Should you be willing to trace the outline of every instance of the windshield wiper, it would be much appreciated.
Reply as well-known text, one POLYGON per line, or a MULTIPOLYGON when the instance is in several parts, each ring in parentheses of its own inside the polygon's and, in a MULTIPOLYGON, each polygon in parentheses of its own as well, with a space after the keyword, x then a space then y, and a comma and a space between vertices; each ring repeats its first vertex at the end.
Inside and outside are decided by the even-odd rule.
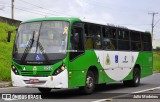
POLYGON ((50 63, 49 59, 46 53, 45 52, 45 51, 42 45, 39 41, 40 34, 38 34, 38 37, 36 43, 37 43, 36 46, 36 54, 39 46, 39 48, 42 54, 47 62, 48 63, 50 63))
MULTIPOLYGON (((39 48, 47 62, 48 63, 50 63, 49 59, 46 53, 45 52, 45 51, 42 45, 39 41, 36 42, 39 44, 36 44, 40 47, 39 48)), ((37 49, 36 48, 36 50, 37 50, 37 49)))
MULTIPOLYGON (((30 39, 28 43, 26 48, 25 49, 21 59, 21 63, 23 63, 27 56, 32 47, 35 40, 34 41, 35 32, 34 30, 32 38, 30 39)), ((36 43, 37 41, 36 51, 37 53, 37 49, 39 45, 39 48, 47 62, 47 63, 51 63, 49 61, 49 59, 46 53, 45 52, 45 51, 41 43, 37 40, 39 40, 40 39, 37 39, 36 43)))
POLYGON ((28 53, 31 49, 34 41, 35 31, 33 31, 33 33, 32 37, 29 41, 26 48, 25 49, 21 59, 21 63, 23 63, 23 62, 26 58, 28 54, 28 53))

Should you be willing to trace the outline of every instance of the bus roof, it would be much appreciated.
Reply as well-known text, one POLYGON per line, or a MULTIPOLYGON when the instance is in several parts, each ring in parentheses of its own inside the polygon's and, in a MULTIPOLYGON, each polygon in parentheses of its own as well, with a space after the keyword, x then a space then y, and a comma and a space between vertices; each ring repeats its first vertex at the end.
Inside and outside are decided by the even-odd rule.
POLYGON ((119 25, 110 24, 98 22, 91 20, 87 20, 89 19, 82 18, 81 20, 82 22, 86 22, 100 25, 104 25, 108 26, 113 27, 124 29, 132 30, 133 31, 144 32, 148 34, 150 34, 150 32, 142 29, 139 29, 132 27, 119 26, 119 25))
POLYGON ((106 23, 107 24, 98 22, 91 20, 89 20, 84 18, 70 17, 46 17, 44 18, 38 18, 24 21, 21 23, 33 22, 38 21, 42 21, 57 20, 61 20, 74 22, 75 21, 79 21, 91 23, 95 24, 108 26, 113 27, 121 28, 124 29, 128 29, 133 31, 144 32, 150 34, 150 32, 148 31, 138 29, 131 27, 127 28, 129 27, 123 27, 119 26, 112 24, 114 25, 110 24, 109 25, 106 23))
POLYGON ((24 21, 22 23, 32 22, 39 21, 45 21, 54 20, 58 20, 71 21, 82 21, 78 18, 70 17, 46 17, 44 18, 38 18, 24 21))

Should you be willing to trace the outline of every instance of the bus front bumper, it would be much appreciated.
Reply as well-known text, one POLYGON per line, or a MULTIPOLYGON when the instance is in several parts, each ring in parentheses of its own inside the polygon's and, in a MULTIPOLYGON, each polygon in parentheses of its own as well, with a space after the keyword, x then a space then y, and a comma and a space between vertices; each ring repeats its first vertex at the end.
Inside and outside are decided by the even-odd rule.
POLYGON ((15 75, 15 74, 11 69, 11 74, 12 84, 13 86, 24 87, 32 87, 36 88, 34 87, 39 88, 39 87, 44 88, 68 88, 68 73, 66 69, 64 71, 59 74, 55 76, 41 77, 24 76, 19 75, 15 75))

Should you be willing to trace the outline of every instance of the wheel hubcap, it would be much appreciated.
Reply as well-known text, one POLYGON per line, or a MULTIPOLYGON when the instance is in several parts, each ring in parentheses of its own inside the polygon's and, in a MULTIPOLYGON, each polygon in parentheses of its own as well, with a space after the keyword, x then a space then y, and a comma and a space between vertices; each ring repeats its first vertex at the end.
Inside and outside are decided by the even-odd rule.
POLYGON ((139 80, 137 76, 136 78, 136 82, 137 84, 139 80))
POLYGON ((135 82, 138 83, 139 81, 139 76, 138 78, 139 75, 137 71, 135 73, 135 82))
POLYGON ((88 76, 86 81, 86 85, 88 88, 92 88, 93 84, 93 78, 89 76, 88 76))

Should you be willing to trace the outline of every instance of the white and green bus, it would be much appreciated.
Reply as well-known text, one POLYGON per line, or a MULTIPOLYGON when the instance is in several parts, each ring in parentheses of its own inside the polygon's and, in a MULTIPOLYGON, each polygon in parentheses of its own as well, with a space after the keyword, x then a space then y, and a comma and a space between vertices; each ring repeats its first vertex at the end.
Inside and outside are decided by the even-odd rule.
MULTIPOLYGON (((89 94, 93 92, 96 84, 102 84, 114 82, 122 82, 128 86, 138 86, 140 83, 140 78, 148 76, 152 74, 153 59, 152 56, 152 47, 151 34, 148 32, 138 31, 120 27, 112 26, 90 22, 84 21, 78 18, 60 17, 55 17, 51 18, 42 18, 34 19, 22 22, 19 27, 15 38, 12 56, 11 77, 13 86, 20 86, 38 88, 42 93, 49 92, 53 89, 70 88, 74 88, 78 87, 83 92, 89 94)), ((10 36, 7 38, 10 39, 10 36)))

